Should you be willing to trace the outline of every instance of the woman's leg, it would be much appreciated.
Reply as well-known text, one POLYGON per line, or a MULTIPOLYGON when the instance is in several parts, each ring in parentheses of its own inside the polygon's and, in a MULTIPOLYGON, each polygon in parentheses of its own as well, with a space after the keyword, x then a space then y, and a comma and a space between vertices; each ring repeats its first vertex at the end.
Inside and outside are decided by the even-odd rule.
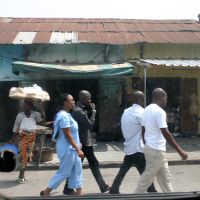
POLYGON ((82 189, 82 184, 83 180, 82 173, 82 164, 81 160, 78 156, 76 152, 72 150, 73 152, 74 155, 75 153, 75 158, 73 167, 71 173, 69 177, 69 188, 73 188, 76 189, 76 193, 74 194, 78 195, 82 195, 83 194, 82 189))
POLYGON ((70 176, 74 163, 75 157, 75 155, 71 153, 71 150, 69 150, 61 160, 60 158, 60 164, 59 168, 56 173, 51 179, 48 185, 48 187, 52 189, 56 189, 62 182, 64 180, 70 176))
POLYGON ((56 189, 62 182, 63 181, 70 176, 74 163, 75 157, 73 153, 72 155, 70 150, 62 157, 64 158, 60 158, 60 163, 59 168, 56 173, 51 179, 49 182, 48 187, 44 190, 40 192, 40 195, 43 196, 49 196, 51 191, 54 189, 56 189))
POLYGON ((25 178, 25 171, 27 166, 29 162, 29 156, 31 160, 34 145, 35 143, 35 134, 23 134, 19 136, 18 149, 19 147, 19 169, 20 167, 19 179, 21 179, 21 180, 25 178))

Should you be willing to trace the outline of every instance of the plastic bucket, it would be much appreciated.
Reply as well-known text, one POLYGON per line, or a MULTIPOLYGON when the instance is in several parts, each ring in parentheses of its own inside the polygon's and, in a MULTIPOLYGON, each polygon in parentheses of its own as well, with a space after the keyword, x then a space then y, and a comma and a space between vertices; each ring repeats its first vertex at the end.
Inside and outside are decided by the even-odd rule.
POLYGON ((0 171, 3 172, 10 172, 16 169, 17 168, 18 160, 18 149, 15 145, 11 144, 6 144, 2 146, 0 146, 0 171))

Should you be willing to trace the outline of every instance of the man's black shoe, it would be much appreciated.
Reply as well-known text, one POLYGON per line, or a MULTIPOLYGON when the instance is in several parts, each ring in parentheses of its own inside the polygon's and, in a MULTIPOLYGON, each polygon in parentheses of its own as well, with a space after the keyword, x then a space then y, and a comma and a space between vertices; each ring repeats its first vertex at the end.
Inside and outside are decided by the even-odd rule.
POLYGON ((104 189, 100 191, 103 193, 109 193, 111 187, 108 185, 106 185, 104 189))
POLYGON ((67 195, 71 195, 76 191, 74 189, 66 188, 63 190, 63 194, 67 195))

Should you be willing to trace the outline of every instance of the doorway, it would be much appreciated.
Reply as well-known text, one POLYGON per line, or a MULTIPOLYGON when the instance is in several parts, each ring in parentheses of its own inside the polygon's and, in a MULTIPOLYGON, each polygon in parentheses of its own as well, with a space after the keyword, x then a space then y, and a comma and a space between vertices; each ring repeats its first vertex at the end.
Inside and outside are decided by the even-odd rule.
POLYGON ((58 80, 47 80, 46 83, 46 89, 48 92, 51 98, 51 99, 48 103, 46 110, 47 120, 49 121, 53 120, 55 113, 55 103, 57 99, 61 93, 67 93, 71 94, 74 98, 75 102, 79 101, 78 100, 78 95, 80 90, 88 90, 91 94, 92 98, 92 102, 94 102, 97 110, 96 123, 94 127, 95 131, 98 131, 98 124, 99 96, 99 83, 98 79, 62 79, 58 80))

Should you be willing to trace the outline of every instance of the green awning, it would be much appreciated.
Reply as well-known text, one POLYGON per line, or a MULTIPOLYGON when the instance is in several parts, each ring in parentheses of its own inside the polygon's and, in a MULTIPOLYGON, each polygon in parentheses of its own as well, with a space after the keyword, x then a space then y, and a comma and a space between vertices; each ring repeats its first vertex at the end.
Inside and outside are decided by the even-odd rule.
POLYGON ((32 73, 43 73, 47 76, 51 78, 56 77, 77 78, 92 77, 106 77, 124 75, 133 74, 133 65, 127 62, 123 63, 107 64, 93 64, 75 65, 71 65, 51 64, 46 64, 30 62, 16 61, 12 63, 12 68, 13 72, 19 74, 19 72, 32 73))

